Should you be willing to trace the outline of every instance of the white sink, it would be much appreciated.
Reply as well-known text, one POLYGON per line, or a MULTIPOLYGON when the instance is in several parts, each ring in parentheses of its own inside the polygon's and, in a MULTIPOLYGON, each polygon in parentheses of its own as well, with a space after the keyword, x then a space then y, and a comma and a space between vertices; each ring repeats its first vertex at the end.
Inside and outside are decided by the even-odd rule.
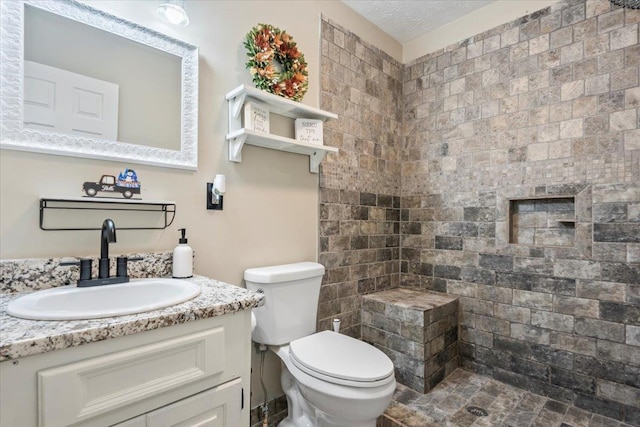
POLYGON ((69 286, 55 288, 34 292, 20 297, 10 302, 7 307, 7 313, 12 316, 22 318, 36 320, 71 320, 100 318, 125 315, 145 312, 178 304, 194 298, 201 293, 201 286, 185 280, 165 278, 151 279, 134 279, 127 283, 80 288, 69 286))

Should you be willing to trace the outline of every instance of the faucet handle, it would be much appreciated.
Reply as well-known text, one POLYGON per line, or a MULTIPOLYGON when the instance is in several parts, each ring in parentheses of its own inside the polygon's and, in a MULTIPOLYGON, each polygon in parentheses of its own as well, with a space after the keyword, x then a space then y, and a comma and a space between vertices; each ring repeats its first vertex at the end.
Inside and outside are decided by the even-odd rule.
POLYGON ((61 266, 71 266, 80 265, 80 276, 79 281, 91 279, 92 269, 92 259, 85 258, 78 261, 66 261, 58 263, 61 266))
POLYGON ((144 259, 143 257, 133 257, 129 258, 124 256, 117 257, 116 266, 116 277, 128 277, 128 262, 134 261, 140 261, 144 259))

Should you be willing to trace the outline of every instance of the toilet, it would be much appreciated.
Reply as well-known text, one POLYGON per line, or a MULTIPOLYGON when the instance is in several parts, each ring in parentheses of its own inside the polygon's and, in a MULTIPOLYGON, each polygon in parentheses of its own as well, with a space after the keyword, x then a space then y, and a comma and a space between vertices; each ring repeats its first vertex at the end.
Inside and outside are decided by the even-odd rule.
POLYGON ((325 268, 320 264, 312 262, 299 263, 248 269, 244 274, 247 289, 265 294, 265 305, 252 309, 258 323, 252 334, 253 341, 266 345, 281 359, 283 366, 281 380, 288 404, 288 415, 278 427, 374 427, 377 419, 385 410, 390 402, 396 386, 393 363, 385 354, 371 345, 345 335, 331 331, 316 332, 316 317, 321 282, 325 268))

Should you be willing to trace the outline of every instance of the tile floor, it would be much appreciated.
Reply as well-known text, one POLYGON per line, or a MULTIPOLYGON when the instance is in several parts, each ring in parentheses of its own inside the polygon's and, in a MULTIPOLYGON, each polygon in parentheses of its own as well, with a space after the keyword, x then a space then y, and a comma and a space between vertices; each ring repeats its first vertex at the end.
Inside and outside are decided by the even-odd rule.
POLYGON ((630 425, 583 410, 575 407, 501 383, 491 378, 461 369, 457 369, 434 389, 424 395, 399 384, 391 404, 383 416, 378 421, 378 427, 467 427, 472 426, 505 427, 631 427, 630 425), (489 414, 483 418, 467 412, 467 406, 475 406, 485 409, 489 414))

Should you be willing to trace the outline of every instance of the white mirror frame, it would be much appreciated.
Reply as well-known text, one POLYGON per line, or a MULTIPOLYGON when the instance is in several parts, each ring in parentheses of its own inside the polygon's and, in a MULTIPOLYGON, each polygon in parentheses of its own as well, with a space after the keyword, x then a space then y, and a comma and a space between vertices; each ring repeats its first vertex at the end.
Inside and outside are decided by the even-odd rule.
POLYGON ((0 148, 68 156, 129 162, 193 170, 197 169, 198 116, 198 48, 194 46, 104 12, 74 0, 14 0, 0 2, 0 115, 0 148), (23 126, 24 36, 24 13, 25 5, 36 7, 129 39, 177 56, 182 58, 182 88, 181 147, 180 151, 95 138, 29 129, 23 126))

